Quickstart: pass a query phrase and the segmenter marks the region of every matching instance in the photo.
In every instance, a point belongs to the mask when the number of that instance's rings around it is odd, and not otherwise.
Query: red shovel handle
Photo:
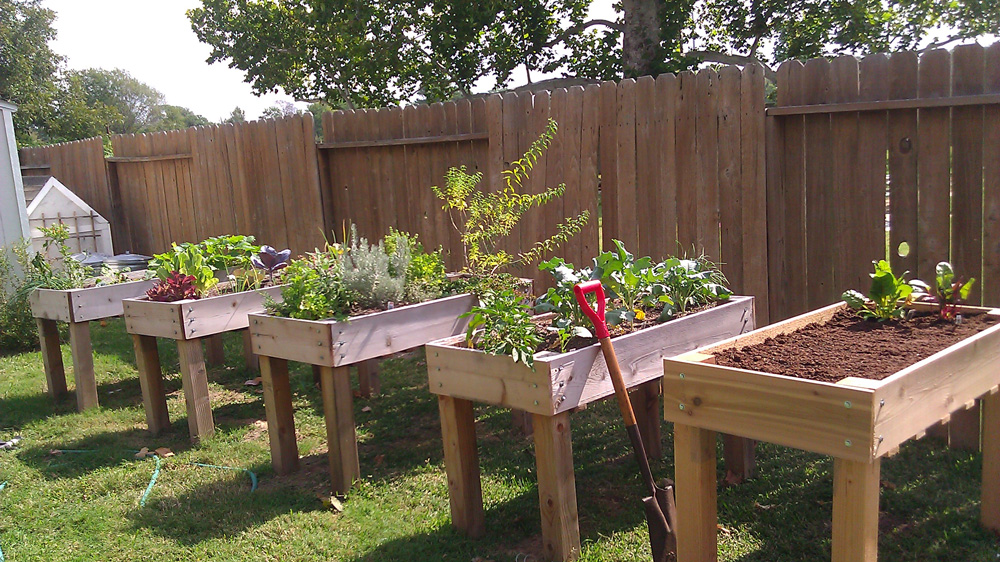
[[[600,280],[591,280],[574,286],[573,291],[577,301],[582,310],[592,322],[595,328],[595,334],[599,339],[610,337],[605,318],[605,294]],[[597,298],[597,312],[592,308],[585,296],[593,292]]]

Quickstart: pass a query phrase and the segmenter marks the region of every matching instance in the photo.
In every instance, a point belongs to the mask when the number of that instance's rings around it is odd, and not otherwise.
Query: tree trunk
[[[625,28],[623,36],[623,51],[624,73],[626,77],[635,77],[655,73],[656,67],[660,61],[658,55],[660,40],[660,18],[658,12],[658,7],[665,0],[623,0]]]

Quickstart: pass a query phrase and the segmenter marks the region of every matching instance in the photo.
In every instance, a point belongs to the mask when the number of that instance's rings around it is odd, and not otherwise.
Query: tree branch
[[[684,56],[697,58],[703,61],[742,66],[753,63],[760,64],[764,70],[765,77],[773,82],[776,82],[776,72],[768,66],[755,57],[751,56],[727,54],[716,51],[704,50],[697,50],[684,53]]]
[[[613,21],[601,19],[594,19],[568,28],[550,41],[541,46],[544,48],[551,47],[565,41],[570,37],[578,34],[591,27],[598,26],[605,26],[620,32],[624,32],[624,25]]]
[[[925,47],[917,51],[917,53],[922,53],[942,47],[954,42],[978,36],[977,34],[970,32],[962,32],[949,38],[932,43]]]

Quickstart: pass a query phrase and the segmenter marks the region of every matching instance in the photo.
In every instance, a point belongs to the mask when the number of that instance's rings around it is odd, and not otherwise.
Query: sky
[[[185,14],[186,10],[202,5],[198,0],[43,0],[43,5],[57,13],[54,25],[58,35],[51,45],[54,51],[66,57],[67,66],[71,69],[102,68],[107,69],[120,68],[163,93],[168,104],[184,106],[214,122],[228,116],[237,105],[252,119],[258,117],[262,110],[281,101],[294,101],[283,92],[255,96],[249,84],[243,82],[244,72],[228,67],[226,63],[207,64],[211,48],[197,39]],[[598,17],[614,18],[611,8],[612,0],[597,0],[590,13]],[[548,78],[532,73],[533,80]]]

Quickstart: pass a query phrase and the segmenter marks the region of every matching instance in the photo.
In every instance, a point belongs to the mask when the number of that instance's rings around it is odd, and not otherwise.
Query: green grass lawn
[[[20,433],[25,439],[15,451],[0,451],[0,481],[10,483],[0,494],[0,546],[8,562],[43,560],[115,561],[170,560],[511,561],[537,560],[539,520],[532,441],[512,432],[506,410],[480,406],[477,418],[488,534],[481,540],[469,540],[451,529],[435,397],[426,390],[425,366],[421,356],[384,362],[381,397],[355,400],[363,479],[343,502],[343,513],[326,508],[319,498],[328,487],[321,399],[308,369],[296,365],[292,379],[303,471],[281,478],[271,472],[261,389],[242,385],[252,375],[241,366],[210,368],[212,400],[218,432],[195,446],[188,439],[175,346],[161,344],[173,426],[164,437],[147,436],[133,353],[121,320],[93,329],[101,409],[77,414],[73,398],[54,405],[45,394],[40,353],[0,356],[0,440]],[[980,455],[946,450],[940,443],[927,439],[909,445],[883,465],[880,559],[887,561],[1000,561],[1000,539],[978,527]],[[743,485],[719,491],[720,559],[730,561],[811,561],[829,558],[832,485],[832,459],[770,445],[759,446],[759,477]],[[646,560],[649,552],[640,502],[641,486],[614,403],[602,403],[572,417],[583,561]],[[166,459],[145,507],[138,505],[155,466],[152,460],[135,460],[133,450],[169,446],[177,455]],[[246,473],[191,466],[195,462],[249,469],[260,475],[260,488],[252,494]],[[241,365],[240,339],[234,335],[225,340],[228,365]],[[655,476],[672,476],[672,462],[668,458],[653,464]],[[94,452],[52,455],[52,449],[82,449]],[[672,451],[669,427],[664,427],[665,451]],[[68,346],[63,359],[70,366]]]

